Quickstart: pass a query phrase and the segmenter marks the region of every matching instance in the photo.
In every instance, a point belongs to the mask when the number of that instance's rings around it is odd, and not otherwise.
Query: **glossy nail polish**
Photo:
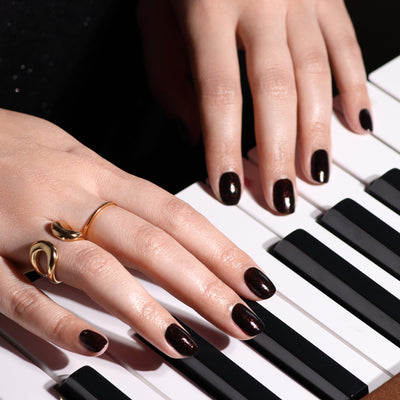
[[[91,330],[84,330],[80,333],[79,337],[80,341],[84,346],[86,348],[90,351],[96,353],[100,352],[106,346],[108,342],[106,338],[98,333]]]
[[[199,348],[197,344],[187,332],[177,324],[172,324],[168,326],[168,327],[165,333],[165,337],[168,343],[177,351],[181,354],[185,356],[192,356],[197,352]]]
[[[241,194],[241,185],[239,177],[235,172],[227,172],[222,174],[220,178],[219,185],[220,196],[223,203],[227,205],[235,205],[239,202]]]
[[[273,193],[273,197],[274,205],[277,211],[282,214],[289,214],[294,212],[295,208],[295,199],[294,195],[293,186],[289,179],[281,179],[276,182],[274,186]]]
[[[324,150],[321,149],[314,152],[312,156],[311,163],[311,173],[312,177],[316,182],[321,183],[327,183],[329,179],[329,162],[328,153]]]
[[[246,270],[244,276],[245,282],[251,291],[257,296],[262,299],[266,299],[271,297],[276,291],[276,289],[274,285],[262,271],[257,268],[253,267]]]
[[[371,132],[373,131],[373,126],[371,117],[370,113],[368,109],[362,109],[360,112],[359,117],[360,123],[364,130]]]
[[[232,318],[235,323],[241,328],[243,332],[250,336],[254,336],[260,333],[264,330],[264,325],[262,321],[258,318],[254,312],[247,307],[240,303],[238,303],[233,307],[232,314]]]

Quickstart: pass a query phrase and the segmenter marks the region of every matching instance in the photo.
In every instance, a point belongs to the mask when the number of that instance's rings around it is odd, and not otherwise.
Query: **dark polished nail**
[[[295,208],[295,199],[293,189],[293,185],[289,179],[281,179],[276,182],[274,186],[273,193],[273,199],[275,207],[278,212],[282,214],[289,214],[294,212]]]
[[[182,328],[176,324],[172,324],[168,326],[168,327],[165,333],[165,337],[168,343],[176,350],[181,354],[185,356],[192,356],[197,352],[199,348],[197,344],[189,334]]]
[[[240,303],[238,303],[233,307],[232,314],[232,318],[235,323],[241,328],[243,332],[250,336],[254,336],[260,333],[264,330],[264,325],[263,323],[252,310]]]
[[[226,172],[220,177],[219,186],[220,196],[223,203],[227,205],[235,205],[239,202],[241,194],[241,185],[239,177],[235,172]]]
[[[107,339],[103,336],[91,330],[84,330],[80,333],[79,338],[81,343],[90,351],[96,353],[100,352],[107,344],[108,343]]]
[[[360,123],[364,130],[371,132],[373,131],[373,126],[371,117],[370,113],[368,109],[362,109],[360,112],[359,117]]]
[[[266,299],[271,297],[276,291],[276,289],[274,285],[262,271],[257,268],[253,267],[247,270],[244,275],[245,281],[250,290],[257,296],[262,299]]]
[[[321,149],[314,152],[312,156],[311,163],[311,173],[312,177],[316,182],[321,183],[327,183],[329,179],[329,162],[328,153],[324,150]]]

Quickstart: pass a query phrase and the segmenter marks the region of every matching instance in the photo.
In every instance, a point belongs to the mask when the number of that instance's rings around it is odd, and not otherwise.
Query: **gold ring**
[[[72,230],[68,224],[64,223],[59,222],[61,221],[55,221],[51,223],[51,231],[54,237],[61,240],[66,241],[73,241],[80,240],[86,238],[89,229],[94,220],[99,214],[102,211],[107,207],[112,205],[116,205],[116,203],[109,201],[104,203],[95,210],[90,216],[86,222],[81,232]]]
[[[51,282],[57,284],[62,282],[56,279],[55,271],[58,259],[58,252],[55,246],[51,242],[43,240],[41,240],[33,243],[30,248],[30,260],[33,267],[36,272],[40,275],[48,278]],[[47,267],[45,272],[42,270],[38,261],[38,255],[42,252],[46,255],[47,263]]]

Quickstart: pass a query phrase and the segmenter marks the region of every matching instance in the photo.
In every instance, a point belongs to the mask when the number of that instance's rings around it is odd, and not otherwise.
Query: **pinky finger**
[[[366,75],[361,52],[352,23],[346,9],[345,4],[341,1],[328,1],[319,9],[319,19],[321,27],[327,46],[336,83],[339,90],[344,115],[351,130],[358,133],[372,132],[373,126],[370,102],[366,84]]]
[[[55,303],[42,292],[32,284],[29,280],[4,258],[0,257],[0,312],[31,332],[41,338],[67,350],[77,353],[90,356],[102,354],[108,348],[108,339],[105,337],[86,322],[83,321],[73,314]]]

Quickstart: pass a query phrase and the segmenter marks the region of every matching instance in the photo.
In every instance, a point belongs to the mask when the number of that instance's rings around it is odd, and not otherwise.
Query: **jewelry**
[[[30,260],[33,267],[36,272],[40,275],[48,278],[51,282],[57,284],[62,282],[56,279],[55,271],[58,259],[58,252],[55,246],[51,242],[43,240],[41,240],[33,243],[30,248]],[[45,273],[40,267],[40,265],[38,262],[38,256],[41,252],[45,253],[47,261],[47,268]]]
[[[65,223],[64,224],[59,221],[52,222],[51,227],[51,231],[54,237],[64,241],[73,241],[80,240],[86,238],[89,229],[95,219],[99,214],[102,211],[107,207],[113,205],[117,204],[113,202],[109,201],[103,204],[96,209],[91,215],[86,222],[81,232],[72,230],[70,226]]]

